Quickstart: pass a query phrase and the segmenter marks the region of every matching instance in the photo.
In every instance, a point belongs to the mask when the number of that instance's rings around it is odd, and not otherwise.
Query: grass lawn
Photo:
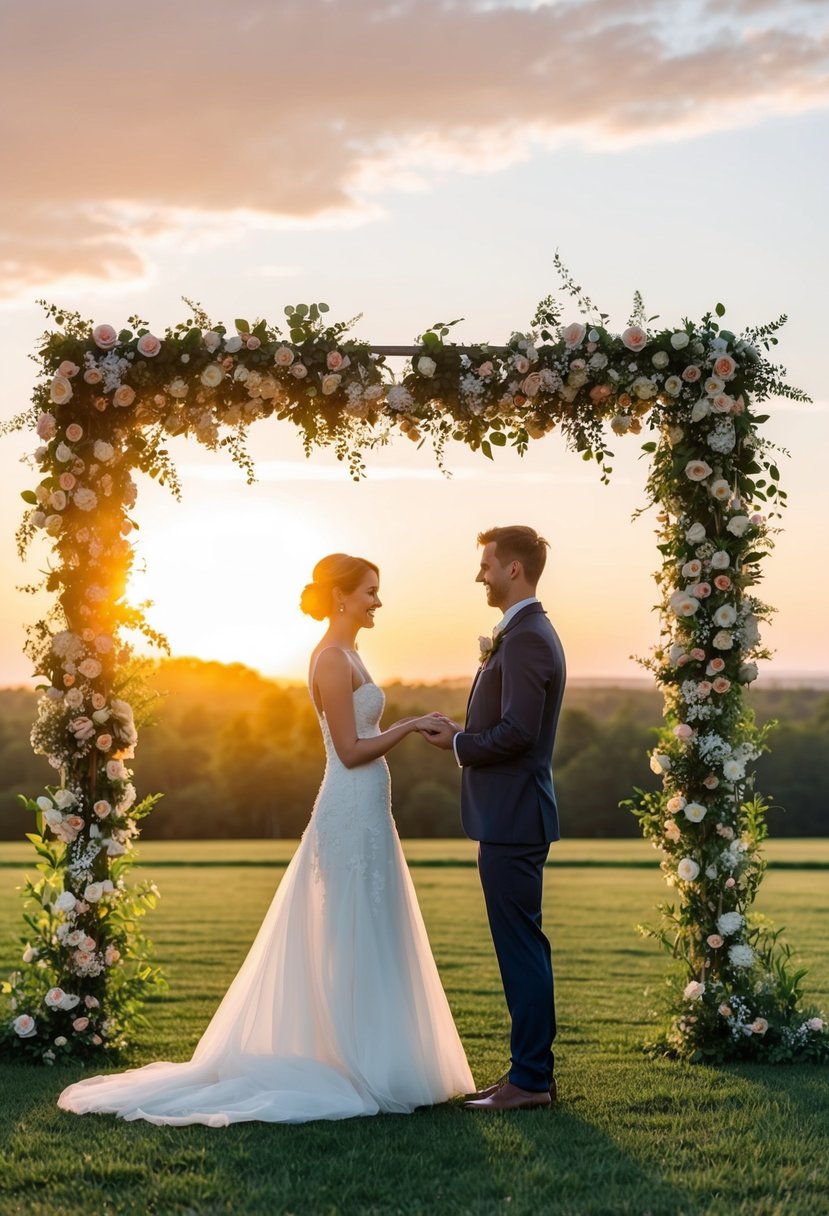
[[[829,1069],[740,1067],[717,1070],[648,1061],[639,1051],[665,963],[655,946],[636,937],[633,925],[649,918],[664,889],[657,870],[634,863],[654,856],[638,842],[571,841],[554,851],[546,882],[546,922],[555,950],[560,1028],[557,1053],[561,1101],[554,1110],[488,1117],[445,1106],[402,1116],[296,1126],[239,1125],[225,1129],[162,1128],[92,1116],[81,1119],[56,1110],[55,1095],[79,1071],[6,1066],[0,1069],[0,1215],[41,1216],[165,1213],[197,1214],[530,1213],[677,1216],[698,1212],[734,1216],[829,1216]],[[173,843],[142,846],[148,872],[162,886],[162,903],[152,918],[152,932],[171,983],[169,995],[148,1007],[152,1027],[142,1034],[128,1063],[187,1058],[258,925],[280,876],[280,842]],[[495,1079],[507,1061],[506,1017],[475,872],[466,865],[437,866],[441,857],[468,861],[469,845],[452,841],[416,843],[407,851],[437,960],[477,1081]],[[825,869],[789,868],[796,861],[829,863],[827,842],[776,843],[768,851],[790,865],[769,871],[759,907],[788,929],[788,936],[810,967],[810,995],[829,1009],[829,876]],[[19,919],[17,846],[0,846],[0,974],[14,966]],[[228,864],[253,857],[271,863],[256,867]],[[634,865],[583,866],[591,858]]]

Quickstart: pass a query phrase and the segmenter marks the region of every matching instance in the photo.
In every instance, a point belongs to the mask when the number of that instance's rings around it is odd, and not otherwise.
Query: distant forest
[[[323,751],[316,716],[305,688],[269,680],[242,666],[178,659],[161,662],[153,680],[160,695],[153,705],[153,723],[142,730],[133,766],[139,796],[162,790],[165,796],[144,828],[146,839],[299,837],[306,824],[322,777]],[[661,716],[661,698],[655,690],[574,685],[567,690],[557,739],[554,774],[564,833],[571,837],[633,838],[639,833],[635,819],[618,805],[636,786],[654,789],[658,780],[650,773],[646,756]],[[829,764],[829,694],[816,689],[757,688],[751,695],[758,720],[778,719],[771,751],[757,762],[757,788],[775,801],[768,821],[772,836],[820,836],[829,834]],[[414,736],[390,753],[395,818],[403,837],[448,837],[461,835],[458,813],[459,772],[449,753],[436,753]],[[32,755],[28,740],[37,695],[27,690],[1,690],[0,695],[0,839],[16,839],[32,829],[31,817],[16,802],[18,792],[34,796],[55,776],[43,758]],[[462,721],[468,688],[455,682],[435,685],[387,685],[385,721],[436,709]]]

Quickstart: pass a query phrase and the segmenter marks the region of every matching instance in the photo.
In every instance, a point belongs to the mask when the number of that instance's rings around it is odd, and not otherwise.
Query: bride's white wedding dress
[[[405,1113],[475,1089],[471,1073],[442,987],[391,813],[389,771],[384,758],[348,770],[337,757],[324,715],[319,714],[327,760],[324,779],[307,828],[246,958],[188,1063],[157,1062],[129,1071],[84,1079],[61,1092],[58,1106],[74,1113],[106,1113],[163,1124],[204,1124],[215,1127],[246,1120],[293,1122],[371,1115],[381,1112]],[[358,736],[377,735],[385,696],[369,681],[352,692]]]

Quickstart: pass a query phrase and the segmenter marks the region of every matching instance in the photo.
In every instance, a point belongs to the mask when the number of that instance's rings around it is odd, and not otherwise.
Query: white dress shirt
[[[508,608],[504,613],[501,619],[494,627],[492,635],[494,640],[507,626],[514,616],[524,608],[531,604],[535,604],[540,602],[537,597],[532,596],[519,601]],[[458,732],[453,736],[452,743],[452,748],[458,766],[463,767],[458,756],[456,742],[459,734],[464,732]]]

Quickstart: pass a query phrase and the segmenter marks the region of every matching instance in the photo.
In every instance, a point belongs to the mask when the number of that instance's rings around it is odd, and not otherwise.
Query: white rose
[[[670,361],[670,357],[666,351],[656,351],[652,357],[652,363],[654,367],[660,370],[668,366]]]
[[[720,378],[716,376],[710,376],[705,382],[704,388],[707,394],[712,397],[722,392],[725,387],[725,382]]]
[[[672,396],[677,396],[681,393],[683,385],[680,377],[673,375],[667,378],[664,385],[665,391]]]
[[[635,379],[631,387],[633,392],[639,400],[651,400],[657,393],[658,389],[652,380],[644,376],[640,376]]]
[[[691,882],[695,880],[699,875],[700,869],[699,865],[692,858],[686,857],[680,860],[677,867],[677,872],[678,876],[682,881]]]
[[[70,890],[64,890],[57,898],[54,902],[55,909],[61,912],[68,912],[74,910],[76,899],[75,895]]]
[[[731,488],[728,482],[724,479],[717,479],[710,485],[709,490],[711,496],[720,502],[725,502],[729,500],[731,496]]]
[[[104,440],[98,439],[94,445],[94,455],[96,460],[105,463],[112,459],[114,452],[114,447]]]
[[[701,397],[694,405],[692,409],[691,418],[692,422],[698,422],[711,413],[711,407],[709,401]]]
[[[55,457],[58,462],[65,463],[74,457],[71,449],[65,443],[61,442],[55,449]]]
[[[221,364],[213,362],[207,365],[203,370],[200,377],[201,383],[208,388],[215,388],[219,386],[225,377],[225,372]]]
[[[736,515],[729,520],[726,526],[726,530],[733,535],[738,538],[742,537],[751,524],[749,517],[744,515]]]
[[[741,665],[739,671],[738,678],[741,683],[750,683],[757,679],[758,673],[758,668],[756,663],[750,662]]]
[[[706,531],[704,526],[701,522],[696,522],[685,532],[685,538],[688,543],[695,545],[700,543],[706,538]]]
[[[703,805],[696,802],[690,802],[684,808],[685,817],[692,823],[700,823],[707,813],[707,808]]]
[[[62,809],[66,809],[77,802],[77,796],[67,789],[60,789],[55,792],[54,799],[56,805]]]
[[[717,550],[712,555],[710,561],[712,569],[723,570],[728,568],[730,564],[730,557],[726,550]]]
[[[671,769],[671,762],[670,757],[662,753],[657,752],[652,754],[650,761],[650,767],[653,772],[658,775],[666,773]]]
[[[690,339],[688,334],[684,332],[679,331],[672,334],[670,340],[671,346],[677,351],[685,348],[688,346]]]
[[[684,998],[688,1000],[696,1000],[701,998],[705,991],[705,983],[698,981],[691,981],[686,986],[683,993]]]
[[[723,604],[714,612],[713,617],[714,624],[719,628],[727,628],[733,625],[738,617],[735,608],[729,604]]]
[[[733,758],[725,761],[723,765],[723,775],[725,779],[731,782],[743,780],[745,773],[745,767],[744,763]]]
[[[733,637],[731,633],[724,629],[717,632],[712,639],[712,644],[715,649],[722,650],[727,650],[733,648]]]
[[[689,461],[685,468],[685,474],[690,480],[699,482],[710,476],[713,471],[711,467],[706,462],[699,460]]]
[[[36,800],[37,805],[42,812],[50,812],[53,808],[53,803],[47,796],[39,796]]]
[[[425,377],[430,378],[434,375],[437,366],[435,361],[430,356],[421,356],[418,360],[416,366],[418,373]]]
[[[103,893],[103,888],[101,882],[93,882],[86,885],[83,897],[86,902],[93,903],[97,902],[101,897]]]
[[[22,1014],[17,1017],[12,1024],[15,1032],[20,1038],[26,1038],[33,1037],[37,1031],[35,1020],[29,1014]]]
[[[670,605],[675,614],[681,618],[687,618],[695,615],[700,606],[699,600],[695,597],[683,591],[678,591],[671,596]]]
[[[204,332],[203,337],[203,343],[209,353],[214,353],[218,348],[221,342],[221,335],[215,331],[209,330]]]
[[[81,487],[72,495],[74,504],[81,510],[85,512],[93,510],[97,505],[97,497],[95,493],[87,487]]]

